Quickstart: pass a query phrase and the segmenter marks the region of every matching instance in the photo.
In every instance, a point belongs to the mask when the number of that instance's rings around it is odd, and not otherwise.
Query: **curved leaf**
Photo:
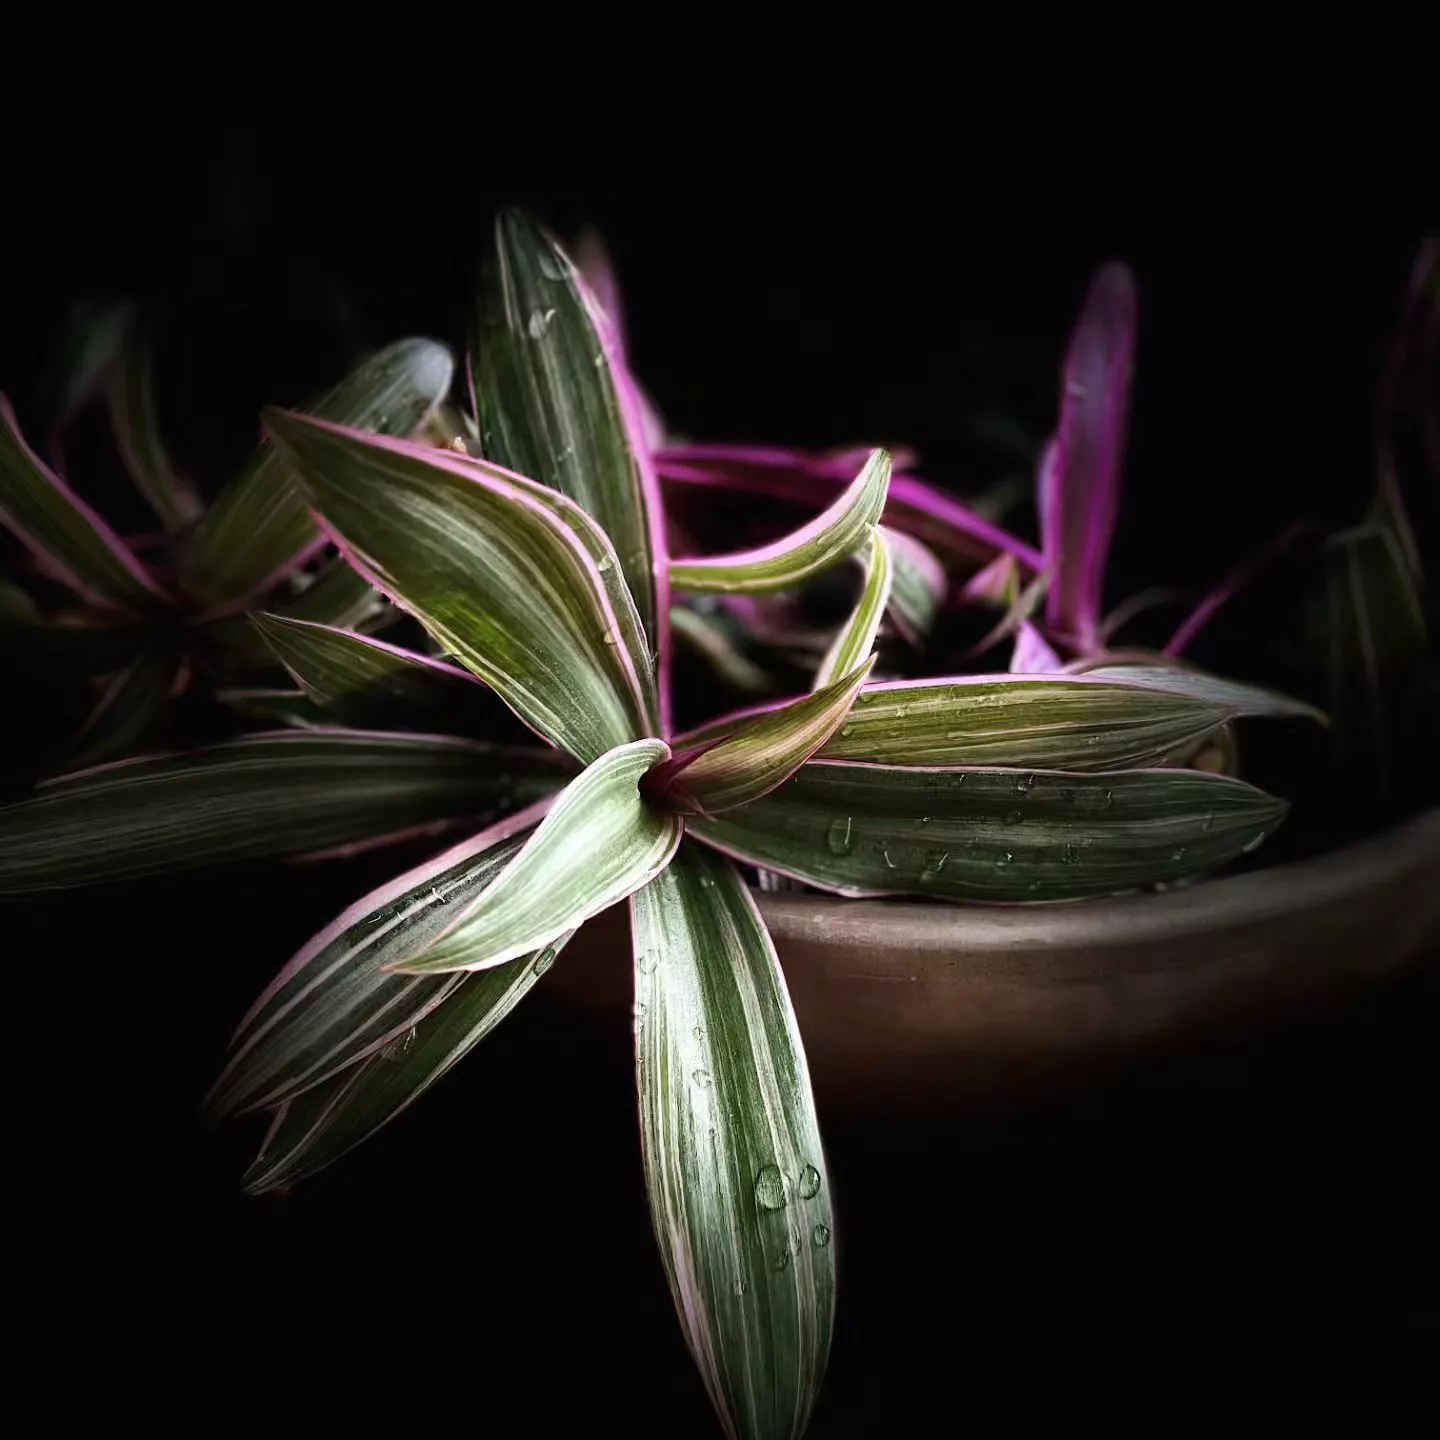
[[[543,816],[549,801],[542,801],[367,894],[307,943],[263,992],[241,1022],[231,1042],[231,1055],[205,1102],[215,1116],[277,1105],[356,1063],[410,1030],[456,987],[455,977],[395,977],[381,967],[430,946],[506,867]]]
[[[754,903],[732,866],[687,844],[666,871],[631,898],[636,965],[636,1067],[646,1184],[656,1239],[684,1335],[722,1425],[732,1437],[798,1437],[803,1433],[827,1363],[835,1303],[834,1221],[826,1167],[800,1035],[774,948]]]
[[[893,581],[892,550],[885,532],[878,527],[871,533],[864,563],[865,580],[855,609],[840,630],[818,669],[813,688],[818,690],[829,685],[838,677],[847,677],[871,655],[878,632],[891,598]]]
[[[1328,723],[1324,712],[1310,704],[1265,688],[1227,679],[1183,666],[1149,665],[1117,661],[1087,668],[1083,673],[1088,677],[1163,690],[1171,694],[1188,696],[1228,707],[1236,717],[1259,716],[1293,716],[1310,718],[1323,725]]]
[[[900,531],[882,527],[891,557],[893,576],[890,609],[897,627],[911,644],[919,646],[932,629],[936,616],[944,602],[948,587],[946,572],[933,552],[923,543]]]
[[[0,395],[0,522],[53,567],[60,577],[94,604],[144,612],[165,604],[165,596],[153,578],[115,532],[48,467],[22,438],[10,403]]]
[[[1010,668],[1011,672],[1017,674],[1054,674],[1064,671],[1064,663],[1044,638],[1039,629],[1032,621],[1025,619],[1018,624]]]
[[[128,666],[110,679],[95,707],[87,718],[68,756],[68,765],[77,769],[110,759],[141,741],[150,725],[164,707],[181,672],[181,661],[173,654],[161,651],[150,651],[140,655]]]
[[[1282,821],[1285,803],[1235,779],[1188,770],[1134,770],[1094,775],[1002,769],[930,769],[814,760],[784,786],[751,806],[692,822],[694,835],[734,856],[838,893],[875,895],[913,893],[967,901],[1067,900],[1107,894],[1202,874],[1255,847]]]
[[[662,481],[676,485],[696,485],[753,493],[813,506],[824,504],[849,478],[836,473],[837,456],[819,456],[796,450],[726,445],[671,446],[656,455],[656,467]],[[910,474],[893,474],[883,517],[886,524],[972,563],[986,563],[998,554],[1012,553],[1031,574],[1045,568],[1041,553],[952,497]],[[910,456],[893,463],[904,466]]]
[[[498,217],[495,230],[497,268],[480,306],[475,376],[485,455],[506,468],[551,487],[577,502],[609,536],[650,645],[658,648],[664,636],[659,619],[669,610],[664,568],[666,554],[657,486],[627,385],[618,331],[596,303],[568,257],[553,240],[525,216],[511,210]]]
[[[276,615],[257,613],[250,617],[287,670],[313,702],[348,725],[379,728],[438,720],[444,728],[459,734],[473,733],[490,719],[494,698],[468,671],[353,632]]]
[[[1040,501],[1043,547],[1053,577],[1047,596],[1047,621],[1052,630],[1072,638],[1082,650],[1098,648],[1105,567],[1116,518],[1128,418],[1130,384],[1136,339],[1138,301],[1133,277],[1122,264],[1103,266],[1094,279],[1066,355],[1059,429],[1041,464]]]
[[[112,423],[122,460],[137,488],[168,529],[177,529],[198,517],[202,506],[193,488],[179,478],[170,464],[158,426],[154,397],[152,357],[148,345],[137,326],[130,326],[109,384],[107,398]]]
[[[321,542],[302,497],[294,490],[274,446],[263,444],[243,471],[222,492],[198,528],[186,571],[190,589],[218,604],[241,602],[263,593],[277,583]],[[420,429],[451,388],[454,361],[446,347],[425,339],[408,339],[389,346],[365,360],[337,386],[305,409],[324,420],[365,430],[408,437]]]
[[[283,412],[266,412],[267,423],[300,486],[354,566],[417,619],[453,655],[494,688],[531,728],[587,763],[647,730],[646,689],[607,592],[606,577],[579,534],[584,521],[566,521],[574,504],[557,495],[544,504],[494,467],[425,447],[359,433]]]
[[[317,572],[313,581],[297,594],[287,599],[277,599],[271,606],[273,612],[291,619],[350,629],[374,618],[384,607],[383,599],[372,586],[341,557],[337,557]]]
[[[828,741],[821,752],[826,758],[864,760],[901,765],[1029,766],[1040,769],[1109,770],[1160,763],[1209,735],[1234,712],[1210,700],[1089,677],[1038,678],[983,675],[877,684],[865,686],[840,731]]]
[[[615,748],[588,767],[558,797],[540,827],[485,893],[463,910],[434,944],[411,958],[390,962],[386,968],[400,973],[424,975],[495,966],[547,944],[644,885],[671,860],[684,829],[680,817],[658,813],[641,796],[640,781],[647,771],[670,756],[669,746],[658,740],[641,740]]]
[[[459,976],[442,1004],[420,1018],[408,1032],[379,1051],[282,1104],[256,1158],[245,1177],[245,1189],[252,1194],[285,1188],[318,1172],[366,1140],[408,1108],[503,1020],[544,974],[569,937],[563,937],[539,952],[480,973]]]
[[[470,816],[480,821],[556,788],[564,773],[539,752],[444,738],[336,730],[272,732],[181,754],[123,761],[43,783],[28,799],[0,809],[0,895],[94,884],[225,862],[298,857],[380,842]]]
[[[790,535],[765,547],[727,555],[672,560],[669,575],[673,587],[691,592],[758,593],[793,587],[850,558],[867,540],[884,507],[890,479],[891,459],[883,449],[874,451],[854,481],[821,515]]]
[[[646,792],[667,809],[682,814],[711,814],[750,803],[785,781],[840,728],[873,665],[873,656],[829,686],[808,696],[757,713],[723,736],[707,739],[692,748],[679,751],[647,776]]]

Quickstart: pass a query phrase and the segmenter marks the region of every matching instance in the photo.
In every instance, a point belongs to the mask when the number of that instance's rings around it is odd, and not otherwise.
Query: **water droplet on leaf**
[[[850,816],[832,821],[827,831],[827,844],[832,853],[842,856],[849,854],[853,846],[852,833],[852,821]]]
[[[705,1089],[711,1088],[713,1083],[710,1073],[704,1069],[696,1069],[692,1074],[692,1081],[698,1088]]]
[[[798,1187],[798,1192],[802,1199],[811,1199],[818,1193],[821,1186],[821,1175],[815,1166],[807,1164],[803,1169],[800,1176]]]
[[[770,1164],[761,1168],[757,1176],[755,1187],[756,1202],[760,1209],[770,1211],[782,1210],[788,1202],[786,1190],[785,1178],[777,1166]]]
[[[1012,853],[1008,852],[1001,852],[994,862],[996,868],[1001,868],[1011,864],[1014,858]]]
[[[817,1248],[823,1248],[829,1245],[831,1234],[830,1228],[823,1223],[817,1223],[813,1228],[811,1234],[812,1244]]]
[[[641,974],[648,975],[654,972],[659,963],[660,955],[658,949],[648,949],[641,952],[637,959],[637,968]]]
[[[544,336],[556,312],[553,307],[543,311],[537,308],[531,311],[527,324],[527,331],[531,339],[538,340]]]

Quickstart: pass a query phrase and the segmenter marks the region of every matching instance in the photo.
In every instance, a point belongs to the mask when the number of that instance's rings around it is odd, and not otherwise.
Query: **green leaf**
[[[112,367],[135,320],[136,306],[132,300],[102,299],[73,302],[57,334],[44,366],[38,395],[46,425],[54,429],[63,427],[97,395],[107,373]]]
[[[699,613],[681,603],[671,607],[670,615],[672,632],[685,641],[707,660],[719,676],[736,689],[761,694],[773,691],[776,687],[775,680],[767,671],[744,653],[736,636],[739,626],[728,626],[720,617]]]
[[[181,662],[174,654],[162,651],[150,651],[140,655],[127,667],[109,679],[96,705],[84,723],[68,756],[69,767],[78,769],[99,763],[133,748],[143,737],[168,700],[181,670]]]
[[[606,576],[580,532],[585,520],[568,520],[577,507],[558,495],[545,504],[493,467],[433,449],[367,436],[282,412],[267,412],[267,424],[297,479],[355,567],[415,616],[446,649],[486,682],[536,731],[586,763],[649,729],[644,682],[606,588]]]
[[[915,766],[1026,766],[1042,769],[1096,771],[1163,763],[1213,733],[1233,712],[1212,701],[1094,677],[1042,679],[976,676],[874,684],[862,690],[844,726],[821,750],[825,758]]]
[[[882,527],[881,531],[888,545],[893,572],[892,589],[889,604],[898,627],[913,644],[919,645],[932,629],[937,614],[945,599],[948,583],[946,572],[937,557],[923,543],[900,531]]]
[[[725,730],[711,726],[704,738],[678,752],[672,760],[653,771],[646,788],[667,809],[684,814],[714,814],[753,802],[787,780],[840,728],[873,665],[873,656],[822,690],[758,713]]]
[[[1234,779],[1187,770],[1136,770],[1094,775],[1002,769],[925,769],[815,760],[778,790],[748,807],[691,822],[694,835],[744,860],[843,894],[917,893],[955,900],[1008,901],[1061,900],[1109,894],[1204,873],[1255,847],[1282,821],[1286,803]]]
[[[178,755],[124,761],[46,782],[25,800],[0,809],[0,895],[74,887],[225,862],[298,857],[360,848],[469,817],[480,822],[556,788],[564,773],[542,752],[428,736],[383,735],[338,730],[261,734]]]
[[[636,1053],[643,1156],[654,1231],[682,1329],[725,1432],[749,1440],[801,1436],[824,1375],[831,1337],[835,1295],[835,1250],[830,1188],[801,1040],[776,953],[753,901],[732,866],[687,844],[665,872],[631,898],[636,966]]]
[[[49,561],[57,574],[94,604],[141,612],[153,611],[165,603],[164,595],[144,567],[112,529],[43,462],[23,439],[9,404],[0,395],[0,521],[25,544]]]
[[[671,860],[684,829],[680,817],[658,813],[641,796],[640,781],[646,772],[670,756],[669,746],[658,740],[640,740],[615,748],[588,767],[562,791],[539,828],[489,889],[456,917],[448,931],[426,951],[387,966],[398,973],[426,975],[494,966],[543,946],[642,887]]]
[[[188,580],[191,590],[217,604],[253,599],[279,582],[319,538],[302,496],[293,488],[274,446],[263,444],[241,474],[223,491],[200,524],[188,565]],[[305,409],[323,420],[364,430],[407,437],[419,430],[450,389],[454,361],[446,348],[430,340],[410,339],[391,345],[365,360],[344,381]]]
[[[282,1104],[256,1158],[245,1177],[246,1190],[253,1194],[285,1188],[318,1172],[366,1140],[408,1108],[511,1012],[548,968],[568,937],[563,937],[540,952],[473,975],[462,975],[444,1003],[418,1020],[413,1028],[378,1052]]]
[[[838,677],[848,676],[870,655],[891,597],[894,553],[884,531],[878,527],[871,532],[864,562],[865,580],[856,606],[821,663],[814,684],[816,691],[828,686]]]
[[[727,555],[673,560],[669,569],[673,587],[690,592],[760,593],[793,587],[850,558],[867,543],[872,527],[878,523],[888,492],[892,460],[886,451],[874,451],[856,479],[827,510],[796,532],[768,546]]]
[[[417,867],[362,898],[307,943],[258,998],[237,1029],[226,1066],[207,1097],[206,1108],[217,1116],[277,1105],[372,1054],[411,1029],[456,989],[457,976],[396,977],[381,967],[429,947],[502,873],[544,814],[544,800]]]
[[[214,693],[217,701],[247,718],[308,729],[334,727],[334,717],[318,706],[302,691],[248,687],[218,688]]]
[[[581,506],[609,536],[650,644],[658,646],[660,605],[657,596],[656,557],[663,556],[657,488],[648,478],[627,414],[617,356],[596,324],[574,265],[554,241],[522,214],[507,212],[496,221],[497,267],[481,298],[474,372],[485,456],[506,468],[562,492]]]
[[[1422,600],[1399,538],[1388,528],[1363,527],[1332,537],[1325,550],[1326,641],[1336,756],[1347,766],[1360,765],[1388,787],[1392,765],[1407,743],[1423,746],[1433,737],[1440,698],[1440,668],[1429,638]]]
[[[313,702],[348,725],[378,728],[435,724],[442,731],[460,734],[476,733],[493,718],[494,696],[466,671],[353,632],[261,612],[250,616],[281,662]]]
[[[1326,714],[1315,706],[1271,690],[1219,677],[1185,666],[1149,666],[1141,664],[1109,663],[1086,669],[1083,673],[1096,678],[1109,679],[1163,690],[1171,694],[1189,696],[1228,707],[1236,717],[1262,716],[1275,717],[1293,716],[1310,718],[1323,725],[1327,723]]]
[[[340,556],[319,570],[313,581],[293,597],[272,603],[272,612],[294,619],[343,628],[356,628],[372,620],[386,608],[382,596]]]
[[[193,489],[176,475],[165,450],[155,409],[153,366],[149,346],[138,326],[130,326],[118,362],[111,374],[107,396],[111,420],[122,459],[137,488],[168,529],[178,529],[198,517],[202,507]]]

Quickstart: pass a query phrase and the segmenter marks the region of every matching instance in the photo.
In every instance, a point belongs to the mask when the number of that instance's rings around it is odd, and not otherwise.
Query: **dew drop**
[[[609,553],[601,556],[597,563],[597,569],[602,573],[609,572],[613,567],[613,560]]]
[[[1027,794],[1034,786],[1036,782],[1036,776],[1033,774],[1027,774],[1017,780],[1016,785],[1017,791],[1022,794]]]
[[[1113,803],[1113,791],[1107,789],[1104,793],[1103,799],[1100,808],[1103,811],[1110,809]]]
[[[846,724],[840,729],[840,735],[842,738],[847,737],[853,733],[854,725]]]
[[[553,948],[547,947],[538,954],[533,965],[533,973],[537,978],[542,975],[554,964],[555,952]]]
[[[603,637],[604,643],[608,646],[617,646],[619,637],[615,630],[607,630]]]
[[[931,817],[927,816],[921,816],[919,823],[923,826],[927,825],[931,823]]]
[[[704,1035],[703,1027],[697,1026],[692,1031],[694,1039],[698,1042],[703,1041]]]
[[[1171,862],[1177,862],[1182,861],[1186,852],[1184,847],[1178,847],[1171,853]]]
[[[783,1271],[788,1268],[791,1261],[791,1255],[789,1249],[785,1248],[775,1257],[772,1268],[776,1271]]]
[[[1098,734],[1092,734],[1085,737],[1085,745],[1094,747],[1100,744],[1102,737]]]
[[[757,1175],[755,1186],[756,1202],[760,1209],[768,1211],[776,1211],[784,1208],[788,1201],[784,1176],[776,1165],[770,1164],[761,1168]]]
[[[1014,858],[1012,853],[1008,852],[1002,852],[994,861],[995,868],[1002,868],[1011,864]]]
[[[843,856],[849,854],[853,846],[852,831],[852,821],[850,817],[833,820],[827,831],[827,844],[832,853]]]
[[[696,1069],[692,1074],[692,1080],[696,1087],[702,1089],[708,1089],[712,1087],[713,1082],[710,1073],[704,1069]]]
[[[546,279],[553,281],[563,281],[566,277],[564,267],[556,257],[546,251],[542,251],[539,256],[539,268]]]
[[[829,1227],[823,1223],[816,1223],[811,1232],[812,1244],[817,1248],[823,1248],[829,1245],[831,1237],[831,1232]]]
[[[538,340],[544,336],[556,312],[553,307],[543,311],[539,309],[532,310],[527,322],[527,331],[531,339]]]
[[[1202,819],[1200,828],[1203,832],[1207,832],[1213,829],[1215,818],[1213,810],[1206,811]]]
[[[1248,853],[1254,850],[1268,838],[1268,832],[1261,832],[1244,845],[1241,853]]]
[[[659,951],[655,949],[648,949],[641,952],[637,959],[637,967],[640,973],[644,975],[652,974],[657,967],[660,959]]]
[[[1070,865],[1078,864],[1080,859],[1078,849],[1072,844],[1067,843],[1064,847],[1062,853],[1062,863]]]
[[[819,1192],[821,1185],[821,1175],[815,1166],[807,1164],[803,1169],[800,1176],[798,1187],[798,1192],[802,1199],[811,1199]]]
[[[892,870],[897,868],[895,862],[890,854],[886,843],[880,842],[877,847],[878,851],[884,862],[887,868]]]

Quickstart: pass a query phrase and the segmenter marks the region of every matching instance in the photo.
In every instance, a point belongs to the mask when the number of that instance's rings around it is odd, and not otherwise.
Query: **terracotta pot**
[[[829,1103],[886,1103],[988,1099],[1145,1049],[1185,1043],[1235,1027],[1302,1012],[1428,959],[1440,959],[1440,810],[1433,810],[1391,831],[1321,858],[1159,893],[1048,907],[988,908],[776,894],[756,895],[778,947],[805,1041],[817,1095]],[[622,1015],[631,1003],[627,937],[623,906],[586,929],[553,973],[553,994]]]

